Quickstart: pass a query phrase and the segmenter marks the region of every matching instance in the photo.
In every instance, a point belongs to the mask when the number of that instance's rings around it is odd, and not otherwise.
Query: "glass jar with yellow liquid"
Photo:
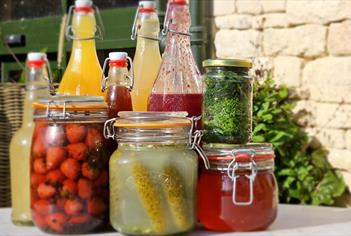
[[[58,92],[61,94],[70,95],[92,95],[103,96],[104,94],[100,89],[100,77],[102,73],[102,70],[97,57],[95,42],[95,34],[97,30],[101,34],[102,23],[100,21],[100,28],[97,24],[94,12],[96,11],[92,6],[93,4],[91,0],[76,0],[75,5],[70,8],[70,16],[73,10],[72,25],[66,26],[66,35],[68,38],[73,40],[71,55],[66,69],[60,84]]]
[[[134,68],[134,85],[132,93],[133,111],[147,111],[147,104],[154,82],[157,77],[161,63],[161,59],[158,36],[159,37],[160,24],[155,6],[155,2],[151,1],[140,1],[134,24],[131,38],[134,40],[137,38],[137,43],[136,50],[133,62]]]
[[[23,113],[22,126],[14,135],[10,144],[10,159],[11,181],[12,213],[11,217],[14,224],[19,225],[32,225],[30,206],[30,152],[32,136],[34,129],[32,103],[39,97],[50,97],[51,80],[45,67],[49,65],[45,53],[29,53],[27,58],[26,71],[26,93]]]

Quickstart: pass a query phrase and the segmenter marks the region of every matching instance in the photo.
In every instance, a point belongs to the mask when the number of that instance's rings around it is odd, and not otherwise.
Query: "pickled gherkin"
[[[161,200],[160,196],[155,187],[155,183],[153,182],[148,170],[139,162],[134,162],[132,168],[132,173],[138,193],[140,197],[142,203],[152,223],[154,229],[154,233],[161,234],[165,232],[166,226],[165,218],[161,204]]]
[[[190,210],[187,205],[187,198],[185,186],[185,182],[181,175],[178,171],[174,166],[167,166],[164,170],[164,175],[166,176],[166,180],[163,183],[163,188],[171,213],[176,225],[178,226],[180,230],[185,231],[192,227],[192,218],[189,213]]]

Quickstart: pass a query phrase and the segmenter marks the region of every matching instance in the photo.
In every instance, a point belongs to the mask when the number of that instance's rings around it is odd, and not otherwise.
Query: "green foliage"
[[[235,71],[220,70],[211,68],[207,68],[207,75],[205,79],[206,89],[204,97],[205,114],[203,119],[206,132],[204,138],[205,142],[214,143],[228,142],[231,143],[245,143],[249,140],[251,127],[250,128],[251,122],[248,121],[248,117],[251,112],[248,105],[251,100],[251,96],[252,86],[246,74],[240,71],[234,72]]]
[[[333,169],[327,160],[327,151],[321,148],[317,148],[311,145],[311,139],[303,129],[297,124],[292,111],[294,107],[294,102],[289,96],[289,92],[286,86],[279,87],[274,85],[274,81],[269,77],[262,85],[255,81],[254,90],[253,128],[253,141],[258,142],[269,142],[273,144],[276,156],[276,175],[279,187],[279,197],[281,203],[298,203],[318,205],[333,205],[338,197],[342,196],[346,189],[345,184],[340,174]]]

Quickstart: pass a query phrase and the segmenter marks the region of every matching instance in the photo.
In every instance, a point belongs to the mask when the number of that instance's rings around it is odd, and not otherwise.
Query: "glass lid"
[[[56,118],[63,119],[84,117],[93,117],[102,118],[107,116],[107,105],[104,100],[103,96],[55,96],[48,98],[40,98],[35,102],[33,103],[33,107],[35,110],[34,114],[34,118]]]
[[[114,124],[115,127],[134,128],[165,128],[186,127],[191,127],[191,119],[187,118],[188,112],[134,112],[124,111],[118,113],[119,118],[117,118]]]
[[[274,152],[272,148],[272,143],[249,143],[247,144],[240,144],[236,145],[230,144],[207,144],[203,145],[204,150],[210,161],[226,161],[226,160],[230,161],[234,159],[234,156],[237,161],[249,161],[252,159],[256,161],[262,161],[272,159],[275,157]]]

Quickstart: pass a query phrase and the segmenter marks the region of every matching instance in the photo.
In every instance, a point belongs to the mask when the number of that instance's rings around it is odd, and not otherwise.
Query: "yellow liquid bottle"
[[[134,86],[132,92],[133,111],[147,111],[147,105],[149,96],[150,96],[153,85],[157,77],[161,63],[161,58],[158,40],[160,24],[155,7],[155,3],[150,1],[141,1],[139,4],[139,8],[136,25],[137,35],[137,46],[133,62],[134,70]]]
[[[94,14],[94,10],[92,7],[92,1],[88,0],[76,0],[73,12],[72,24],[71,29],[73,33],[73,41],[72,50],[68,65],[61,81],[58,91],[60,94],[71,95],[89,95],[104,96],[106,93],[101,92],[100,81],[102,70],[97,56],[94,36],[96,31],[96,20]]]
[[[30,206],[30,152],[34,127],[33,116],[33,110],[32,105],[33,101],[39,97],[48,97],[50,96],[46,70],[45,68],[46,56],[44,53],[29,53],[28,56],[26,74],[26,94],[24,102],[24,108],[23,113],[22,126],[14,135],[11,141],[10,146],[11,193],[12,203],[12,211],[11,218],[13,223],[17,225],[32,225],[32,220]]]

